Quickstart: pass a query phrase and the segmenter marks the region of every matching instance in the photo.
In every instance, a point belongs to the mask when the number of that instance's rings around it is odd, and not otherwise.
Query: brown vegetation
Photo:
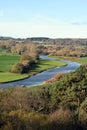
[[[22,73],[20,74],[24,73],[28,73],[32,65],[36,64],[38,62],[39,56],[38,55],[36,46],[32,44],[31,44],[27,47],[29,47],[26,53],[22,54],[20,59],[20,63],[16,63],[15,66],[14,64],[11,70],[12,73]]]
[[[64,73],[59,73],[57,74],[53,77],[50,79],[43,82],[43,83],[47,84],[50,83],[57,81],[65,75]]]

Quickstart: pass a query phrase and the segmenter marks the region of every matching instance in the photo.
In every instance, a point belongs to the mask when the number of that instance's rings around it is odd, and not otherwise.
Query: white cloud
[[[87,25],[87,22],[72,22],[72,25]]]
[[[53,22],[57,23],[59,21],[57,19],[48,17],[47,16],[39,15],[40,14],[33,16],[32,19],[33,23],[35,21],[38,23],[49,23],[47,22],[51,23],[55,23]]]
[[[63,21],[57,18],[55,18],[51,17],[38,14],[33,16],[32,15],[31,19],[30,19],[33,24],[37,24],[42,25],[43,24],[45,25],[50,24],[52,25],[55,24],[53,25],[57,24],[55,25],[62,24],[68,24]]]
[[[39,24],[41,25],[34,23],[36,24],[32,23],[24,22],[13,23],[15,22],[1,23],[0,21],[0,35],[3,36],[21,37],[34,37],[43,36],[53,38],[87,38],[87,27],[86,25],[82,26],[69,25],[67,24],[68,25],[62,24],[61,25],[59,24],[60,25],[56,24],[51,25],[49,24]]]

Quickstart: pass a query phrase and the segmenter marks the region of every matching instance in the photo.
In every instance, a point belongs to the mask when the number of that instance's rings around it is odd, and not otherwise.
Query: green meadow
[[[81,64],[87,64],[87,57],[82,57],[84,58],[75,58],[75,61],[80,63]]]
[[[77,62],[83,65],[86,64],[87,64],[87,57],[77,58],[79,57],[68,57],[64,56],[66,57],[62,56],[57,57],[59,56],[50,56],[53,58],[62,59],[72,61]]]
[[[0,55],[0,71],[7,72],[5,71],[10,71],[11,68],[13,64],[17,63],[19,61],[20,57],[21,56],[15,55]]]
[[[77,62],[83,65],[86,64],[87,64],[87,57],[78,58],[74,57],[73,58],[71,57],[66,57],[67,60],[69,60]]]
[[[29,75],[25,75],[10,73],[10,71],[11,69],[13,64],[17,63],[20,59],[20,56],[18,55],[7,54],[5,55],[0,55],[0,80],[1,84],[3,82],[9,82],[10,81],[22,79],[28,76]],[[2,53],[4,52],[2,51],[1,51]]]
[[[8,72],[0,72],[0,81],[1,83],[6,82],[10,82],[11,81],[23,79],[29,76],[26,74],[16,74]]]
[[[32,71],[39,72],[45,70],[57,67],[65,66],[66,64],[66,63],[54,60],[50,60],[40,59],[38,63],[35,67],[30,70]]]
[[[6,50],[0,49],[0,54],[2,54],[6,53]]]
[[[10,72],[11,69],[13,64],[17,63],[18,61],[19,63],[20,57],[19,55],[6,54],[8,55],[0,55],[0,83],[13,81],[15,80],[19,80],[25,78],[26,78],[33,75],[43,71],[49,69],[62,66],[67,65],[64,63],[59,61],[53,60],[49,61],[51,60],[47,60],[41,59],[39,60],[38,63],[31,67],[31,68],[28,74],[15,74]]]

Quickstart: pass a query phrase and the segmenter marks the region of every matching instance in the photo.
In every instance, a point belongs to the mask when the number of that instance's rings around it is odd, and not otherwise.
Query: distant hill
[[[0,41],[4,40],[2,41],[12,40],[21,41],[19,42],[28,43],[30,42],[43,44],[46,43],[44,44],[49,44],[52,45],[50,44],[55,45],[53,44],[61,45],[86,45],[87,47],[87,38],[83,39],[79,38],[56,38],[52,39],[54,38],[42,37],[36,37],[24,38],[20,38],[6,37],[0,36]]]
[[[32,38],[27,38],[27,40],[36,41],[45,41],[50,39],[51,38],[43,37],[30,37]]]
[[[11,37],[6,37],[0,36],[0,40],[6,40],[15,39]]]

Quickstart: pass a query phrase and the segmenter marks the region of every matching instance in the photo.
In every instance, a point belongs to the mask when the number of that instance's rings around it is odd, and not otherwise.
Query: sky
[[[41,37],[60,38],[87,38],[87,0],[0,0],[0,36],[8,36],[16,38],[20,38],[37,37]]]

